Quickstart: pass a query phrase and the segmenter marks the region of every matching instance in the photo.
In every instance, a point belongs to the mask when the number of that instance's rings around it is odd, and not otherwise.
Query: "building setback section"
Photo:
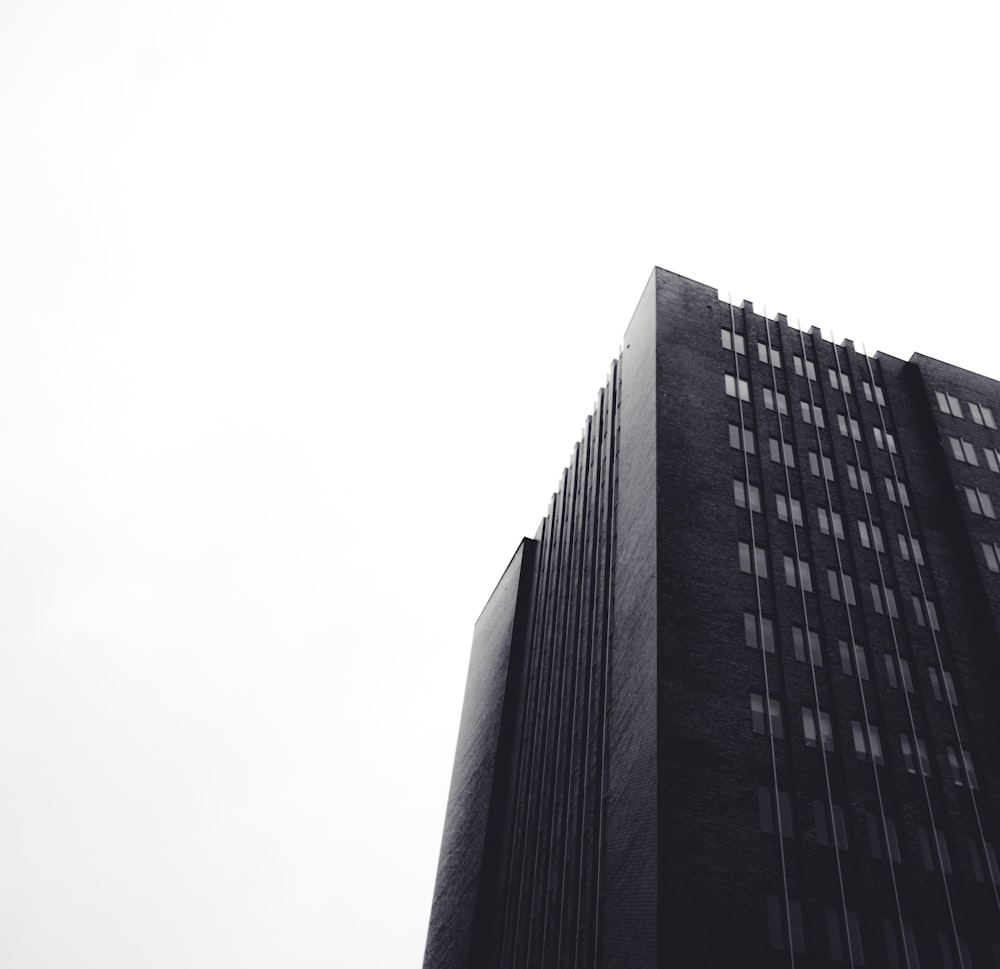
[[[1000,441],[1000,384],[918,354],[908,363],[883,354],[872,357],[754,313],[751,303],[732,308],[709,287],[656,268],[627,329],[623,347],[535,538],[522,543],[476,626],[425,959],[425,969],[834,965],[1000,967],[1000,764]]]

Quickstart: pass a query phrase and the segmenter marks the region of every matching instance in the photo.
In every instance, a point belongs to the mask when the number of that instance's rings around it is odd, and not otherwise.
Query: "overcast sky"
[[[999,377],[996,289],[998,267],[997,10],[995,4],[650,4],[197,2],[6,0],[0,7],[0,924],[0,964],[16,969],[416,968],[422,954],[473,623],[522,536],[534,534],[654,263],[766,309],[905,358],[916,350]]]

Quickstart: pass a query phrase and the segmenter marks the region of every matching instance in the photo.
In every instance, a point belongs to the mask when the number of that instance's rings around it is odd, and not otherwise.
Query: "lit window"
[[[775,653],[775,643],[773,625],[773,621],[765,617],[759,617],[754,613],[744,611],[744,622],[745,644],[751,648],[759,648],[759,640],[763,641],[764,652]],[[760,627],[760,637],[758,637],[758,620]]]
[[[734,478],[733,484],[735,505],[738,507],[743,508],[747,507],[747,495],[749,491],[749,500],[751,510],[755,512],[761,512],[760,495],[758,487],[750,484],[748,490],[743,481]]]
[[[794,833],[790,799],[788,793],[781,790],[777,791],[778,813],[775,812],[774,793],[770,787],[758,786],[758,801],[761,831],[768,833],[778,833],[780,827],[781,834],[785,837],[794,838]]]
[[[952,395],[944,393],[940,391],[935,392],[938,405],[941,412],[961,419],[963,416],[959,400]]]
[[[722,329],[721,333],[722,343],[724,349],[733,350],[733,336],[729,329]],[[741,355],[745,354],[745,341],[743,335],[735,334],[735,344],[736,352]]]
[[[766,409],[773,411],[777,408],[779,414],[787,416],[788,412],[787,405],[787,397],[781,392],[776,392],[766,386],[763,391],[764,402]]]
[[[832,751],[834,747],[834,740],[830,716],[826,712],[814,710],[808,707],[802,707],[802,714],[803,728],[806,746],[817,747],[822,737],[822,745],[825,750]]]
[[[996,546],[990,543],[981,543],[981,545],[987,566],[990,571],[996,573],[1000,573],[1000,561],[997,554]]]
[[[814,630],[808,630],[810,660],[813,666],[823,667],[823,660],[819,634]],[[802,627],[792,625],[792,631],[793,647],[795,659],[800,662],[806,662],[805,649],[805,636]]]
[[[791,519],[795,525],[802,526],[803,522],[801,507],[801,502],[797,499],[793,498],[789,499],[784,495],[779,493],[775,495],[778,516],[781,521],[788,521],[791,513]]]
[[[987,493],[976,488],[972,488],[965,486],[965,491],[969,507],[971,512],[993,519],[997,518],[994,509],[991,497]]]
[[[842,519],[840,513],[834,512],[828,514],[826,509],[819,507],[817,511],[820,527],[823,534],[829,535],[831,532],[831,527],[836,539],[844,540],[844,533]]]

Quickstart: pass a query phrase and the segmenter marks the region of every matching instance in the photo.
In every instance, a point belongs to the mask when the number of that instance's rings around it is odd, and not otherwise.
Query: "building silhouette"
[[[706,286],[656,268],[639,302],[607,381],[536,535],[521,543],[476,624],[425,957],[425,969],[877,966],[889,969],[1000,969],[1000,523],[1000,383],[927,357],[872,356],[754,313],[751,303],[731,307]]]

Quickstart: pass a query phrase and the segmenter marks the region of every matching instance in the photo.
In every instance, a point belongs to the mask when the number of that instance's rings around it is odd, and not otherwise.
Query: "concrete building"
[[[621,352],[536,536],[522,541],[476,625],[425,958],[425,969],[879,966],[889,969],[1000,969],[1000,523],[1000,383],[926,357],[863,356],[849,340],[839,344],[725,302],[709,287],[656,268],[628,327]]]

